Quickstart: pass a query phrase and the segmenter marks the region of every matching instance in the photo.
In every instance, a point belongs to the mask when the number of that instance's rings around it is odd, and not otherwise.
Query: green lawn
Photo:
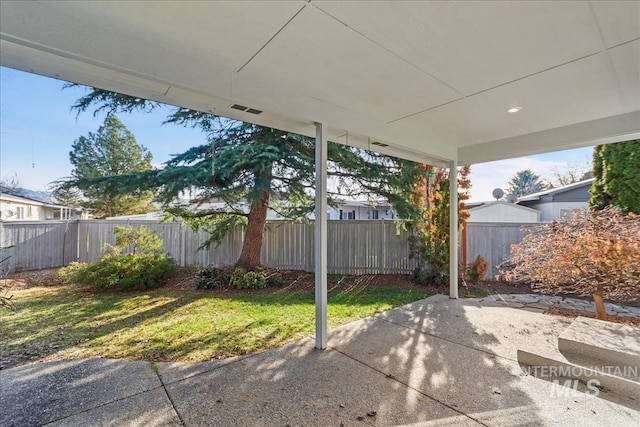
[[[39,287],[13,292],[16,312],[5,309],[0,310],[0,364],[51,356],[56,358],[101,356],[111,358],[140,359],[160,361],[202,361],[251,353],[282,345],[312,334],[314,330],[314,292],[277,290],[267,293],[262,292],[228,295],[217,295],[201,292],[164,290],[129,293],[94,293],[74,287]],[[413,289],[362,286],[342,290],[338,287],[328,293],[328,318],[330,328],[429,296],[429,292]]]

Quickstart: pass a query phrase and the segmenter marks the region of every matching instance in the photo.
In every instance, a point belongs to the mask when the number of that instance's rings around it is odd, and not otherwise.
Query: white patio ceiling
[[[372,145],[377,151],[444,165],[446,160],[473,163],[640,137],[640,3],[633,1],[503,2],[268,1],[202,2],[35,2],[3,0],[0,4],[0,64],[14,68],[314,136],[314,121],[326,124],[329,140],[365,147],[378,141],[389,146]],[[230,108],[233,103],[263,111],[258,115]],[[514,115],[506,111],[513,105],[523,109]]]

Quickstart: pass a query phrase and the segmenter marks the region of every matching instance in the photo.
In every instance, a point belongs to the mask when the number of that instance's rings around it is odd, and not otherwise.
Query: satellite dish
[[[492,193],[492,195],[496,200],[500,200],[504,195],[504,191],[500,188],[495,188]]]
[[[16,213],[9,209],[4,209],[2,212],[2,216],[5,217],[10,217],[14,215]]]
[[[518,199],[516,194],[512,193],[509,193],[506,197],[507,202],[510,203],[516,203]]]

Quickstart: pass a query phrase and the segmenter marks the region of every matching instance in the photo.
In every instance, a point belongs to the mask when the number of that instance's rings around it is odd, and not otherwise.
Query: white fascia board
[[[473,164],[537,154],[603,144],[619,142],[640,138],[640,110],[628,113],[528,134],[459,148],[458,152],[459,164]]]

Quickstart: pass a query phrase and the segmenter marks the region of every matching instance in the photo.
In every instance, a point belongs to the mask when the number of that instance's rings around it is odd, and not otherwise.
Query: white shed
[[[494,201],[469,209],[470,216],[467,222],[496,222],[519,223],[525,223],[540,222],[541,212],[537,210],[513,204],[503,201]]]

